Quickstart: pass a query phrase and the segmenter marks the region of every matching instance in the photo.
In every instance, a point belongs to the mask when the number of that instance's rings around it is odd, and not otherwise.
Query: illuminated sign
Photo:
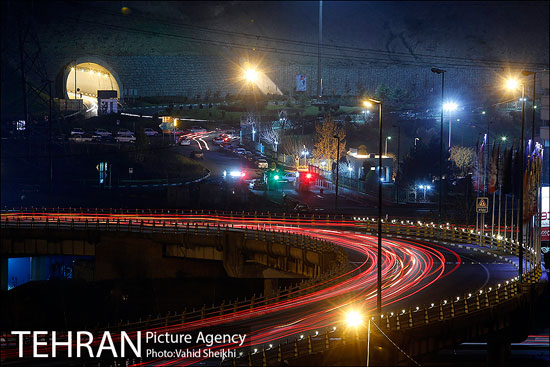
[[[305,75],[297,75],[296,78],[296,91],[300,92],[304,92],[307,91],[307,79]]]

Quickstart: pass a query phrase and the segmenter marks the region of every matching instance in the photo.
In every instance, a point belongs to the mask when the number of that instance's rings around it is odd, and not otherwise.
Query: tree
[[[325,118],[323,123],[316,125],[316,141],[313,154],[316,159],[326,161],[331,167],[331,163],[337,158],[337,140],[333,137],[336,135],[340,138],[340,157],[344,156],[346,151],[345,130],[341,127],[336,125],[332,116],[328,114]]]
[[[401,173],[400,180],[403,185],[415,185],[418,183],[425,183],[431,181],[435,177],[439,177],[440,148],[438,139],[432,139],[428,145],[419,142],[416,147],[413,147],[404,159],[400,171]],[[449,154],[445,149],[442,158],[443,166],[442,173],[447,178],[450,171]]]
[[[475,152],[473,148],[471,148],[460,146],[452,146],[450,152],[450,159],[457,169],[460,170],[462,177],[466,176],[469,173],[471,173],[474,167],[474,162]]]

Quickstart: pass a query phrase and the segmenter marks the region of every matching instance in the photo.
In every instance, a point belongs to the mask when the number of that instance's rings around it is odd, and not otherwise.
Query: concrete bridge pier
[[[7,291],[8,289],[8,258],[6,257],[0,257],[0,273],[1,271],[0,278],[0,290],[3,291]]]
[[[508,361],[510,356],[511,350],[511,344],[509,339],[504,336],[498,335],[493,335],[488,338],[487,343],[487,367],[504,367],[508,366]]]
[[[279,286],[279,283],[277,278],[272,278],[270,279],[264,279],[264,293],[263,293],[266,297],[270,297],[275,296],[275,293]]]

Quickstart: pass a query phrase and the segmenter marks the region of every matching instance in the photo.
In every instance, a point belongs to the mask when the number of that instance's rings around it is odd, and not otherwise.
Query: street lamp
[[[396,169],[397,171],[395,176],[396,178],[396,184],[395,182],[396,190],[396,203],[399,204],[399,178],[400,150],[400,126],[392,125],[395,129],[396,126],[398,130],[397,153],[397,164]],[[415,138],[415,145],[416,143],[416,139],[418,138]]]
[[[415,137],[414,141],[414,145],[416,148],[417,142],[417,141],[421,140],[419,139],[421,138]]]
[[[379,190],[378,191],[378,243],[377,260],[378,258],[377,267],[377,311],[378,315],[381,315],[382,285],[382,228],[381,224],[382,216],[382,179],[380,178],[382,171],[382,102],[374,99],[370,98],[362,103],[366,106],[371,106],[374,104],[378,104],[379,108],[379,163],[378,172],[379,176],[378,185]]]
[[[438,216],[439,220],[439,224],[441,224],[442,208],[442,182],[443,152],[443,112],[444,90],[444,86],[445,74],[446,70],[436,68],[432,68],[431,71],[436,74],[441,74],[442,78],[441,102],[441,108],[440,131],[440,153],[439,176],[439,211]]]
[[[173,127],[174,145],[176,142],[176,131],[177,123],[178,119],[176,119],[178,118],[174,119]]]
[[[532,102],[533,107],[532,112],[532,139],[531,139],[534,143],[535,129],[535,101],[536,93],[535,95],[536,89],[536,72],[528,71],[523,69],[522,74],[522,75],[526,76],[533,75],[533,81]]]
[[[391,140],[391,136],[387,136],[389,137],[386,137],[385,142],[385,154],[387,157],[388,145],[388,140]]]
[[[518,270],[519,274],[519,282],[522,283],[523,277],[522,278],[523,268],[523,222],[524,190],[523,183],[518,186],[520,186],[520,191],[519,195],[520,199],[519,212],[519,217],[521,222],[517,224],[519,224],[519,266]],[[521,163],[521,176],[523,177],[525,169],[525,160],[523,159],[524,149],[524,136],[525,114],[525,87],[524,83],[521,83],[521,89],[522,111],[521,119],[522,123],[521,126],[521,130],[520,151],[519,151]],[[507,88],[514,91],[517,89],[520,84],[516,79],[509,79],[506,84]]]
[[[458,105],[456,103],[452,102],[448,102],[443,105],[443,109],[449,112],[449,149],[451,146],[451,112],[456,110],[458,107]]]
[[[338,190],[339,184],[339,165],[340,155],[339,157],[340,137],[337,135],[332,136],[337,140],[337,150],[336,169],[336,179],[335,198],[335,215],[337,212]]]

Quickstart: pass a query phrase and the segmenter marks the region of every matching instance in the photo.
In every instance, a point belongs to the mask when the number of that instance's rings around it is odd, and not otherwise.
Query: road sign
[[[480,197],[476,198],[476,209],[477,213],[488,213],[488,209],[489,201],[488,197]]]

